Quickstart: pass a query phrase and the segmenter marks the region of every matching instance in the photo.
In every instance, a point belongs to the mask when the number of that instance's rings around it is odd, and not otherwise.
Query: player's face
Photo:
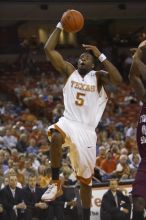
[[[93,58],[91,54],[87,53],[83,53],[79,58],[78,63],[78,69],[79,71],[82,70],[80,71],[84,70],[89,71],[93,69],[94,67]]]

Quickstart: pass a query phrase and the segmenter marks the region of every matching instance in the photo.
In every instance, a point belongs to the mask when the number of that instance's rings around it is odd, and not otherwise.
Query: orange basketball
[[[84,18],[83,16],[79,11],[75,10],[71,9],[73,10],[69,10],[64,13],[61,19],[61,22],[65,31],[70,32],[74,32],[74,33],[79,31],[83,28],[84,24]]]

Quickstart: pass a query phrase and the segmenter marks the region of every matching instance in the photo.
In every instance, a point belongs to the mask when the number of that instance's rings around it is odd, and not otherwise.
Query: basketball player
[[[131,84],[135,91],[138,97],[142,102],[143,103],[138,121],[137,132],[137,141],[139,152],[141,157],[141,161],[137,171],[136,177],[132,187],[133,207],[133,216],[132,220],[144,220],[144,211],[146,204],[146,67],[144,62],[146,62],[146,41],[143,41],[136,50],[133,56],[133,60],[129,75],[129,77]]]
[[[57,71],[66,76],[67,80],[63,89],[64,103],[65,109],[64,114],[57,123],[50,126],[48,130],[48,134],[51,135],[51,147],[50,154],[51,152],[52,175],[53,182],[56,182],[59,186],[59,171],[61,159],[61,147],[65,142],[70,148],[70,156],[72,165],[80,182],[80,193],[83,211],[84,220],[89,220],[90,212],[91,196],[92,174],[93,174],[96,161],[96,141],[97,139],[95,129],[97,126],[105,109],[108,98],[104,88],[104,83],[111,82],[116,84],[121,82],[121,76],[115,66],[109,62],[105,55],[100,52],[97,47],[90,45],[83,45],[85,52],[79,57],[77,70],[71,63],[64,60],[60,53],[55,50],[63,27],[60,21],[46,43],[45,50],[47,56]],[[55,183],[54,186],[49,187],[42,199],[50,200],[53,199],[56,194],[59,193],[60,187],[55,190]],[[103,63],[106,71],[94,71],[95,66],[94,57],[98,60]],[[92,52],[92,56],[89,52]]]

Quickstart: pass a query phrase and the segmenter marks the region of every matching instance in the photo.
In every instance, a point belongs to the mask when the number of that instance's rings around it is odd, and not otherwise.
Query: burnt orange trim
[[[51,136],[51,132],[49,130],[48,132],[48,136]]]
[[[90,178],[84,178],[80,176],[77,176],[77,179],[82,183],[86,185],[89,185],[92,179],[92,175]]]

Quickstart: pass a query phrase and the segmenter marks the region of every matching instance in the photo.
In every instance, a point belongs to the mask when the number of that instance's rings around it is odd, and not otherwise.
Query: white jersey
[[[100,120],[105,109],[106,104],[108,99],[105,91],[103,87],[101,89],[100,93],[98,93],[96,71],[91,71],[83,77],[79,74],[77,70],[75,70],[70,76],[67,81],[63,89],[64,103],[65,109],[64,113],[64,117],[70,120],[75,121],[93,128],[96,128]]]

